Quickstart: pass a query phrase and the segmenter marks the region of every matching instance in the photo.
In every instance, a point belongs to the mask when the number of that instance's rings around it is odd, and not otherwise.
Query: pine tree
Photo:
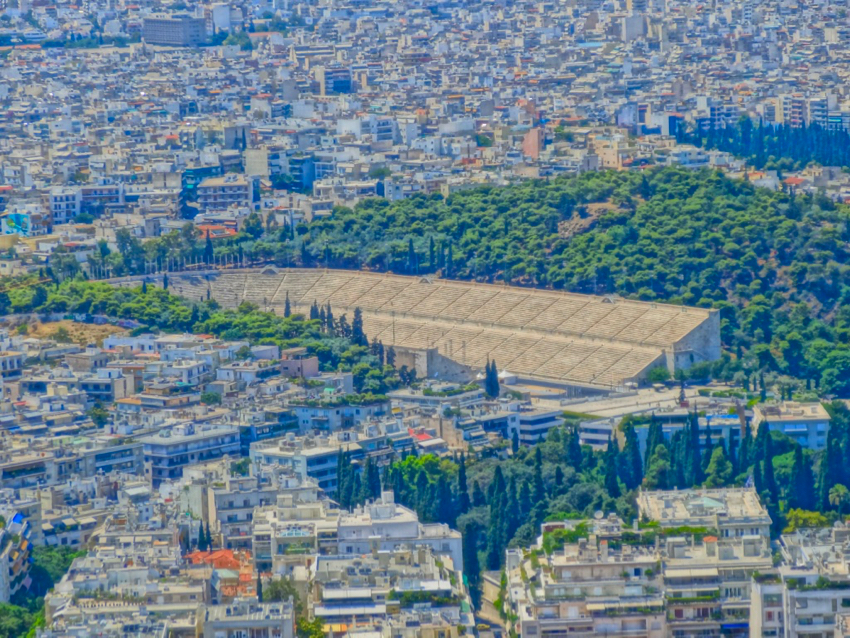
[[[284,312],[284,317],[288,317],[287,318],[291,316],[291,305],[289,297],[288,291],[287,291],[285,299]]]
[[[733,471],[732,465],[726,457],[725,450],[722,445],[717,445],[713,450],[706,468],[706,478],[703,486],[710,488],[726,487],[731,479]]]

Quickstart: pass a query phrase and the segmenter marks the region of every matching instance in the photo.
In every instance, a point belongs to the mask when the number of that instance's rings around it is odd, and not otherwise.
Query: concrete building
[[[821,403],[802,403],[786,401],[772,404],[757,404],[753,406],[752,435],[756,435],[761,424],[765,422],[771,431],[779,431],[793,439],[803,447],[815,450],[820,450],[826,447],[830,421],[830,416]]]
[[[237,428],[226,426],[186,424],[160,431],[156,434],[139,438],[138,441],[144,446],[145,472],[156,488],[163,480],[181,477],[184,466],[229,455],[239,456],[240,447],[239,432]]]
[[[507,595],[511,613],[517,615],[516,630],[524,636],[551,638],[569,635],[615,636],[646,638],[663,638],[668,635],[661,575],[658,569],[662,554],[654,547],[632,547],[624,545],[622,550],[610,547],[609,541],[591,533],[589,538],[581,538],[575,543],[565,543],[564,547],[532,561],[518,549],[508,550],[505,573],[508,579]]]
[[[673,528],[687,526],[717,530],[721,538],[756,536],[769,538],[771,521],[766,509],[760,502],[755,490],[751,488],[724,488],[722,489],[700,489],[656,491],[640,490],[637,500],[639,516],[659,523],[662,528]]]
[[[143,37],[146,43],[155,45],[185,47],[190,46],[196,46],[203,43],[206,39],[206,24],[204,18],[197,18],[187,14],[155,14],[149,17],[144,18],[143,27]]]
[[[204,611],[198,626],[202,628],[200,635],[204,638],[294,638],[295,621],[292,603],[288,601],[269,603],[260,603],[250,599],[238,599],[227,605],[208,606]]]
[[[30,584],[29,578],[31,545],[31,523],[22,513],[12,510],[3,510],[5,525],[0,530],[0,602],[7,603],[19,591],[28,589]]]

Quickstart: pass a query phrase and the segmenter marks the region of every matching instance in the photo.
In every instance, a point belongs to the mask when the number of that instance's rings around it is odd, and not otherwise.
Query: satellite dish
[[[600,520],[604,518],[604,514],[601,510],[594,512],[594,517],[596,520]]]

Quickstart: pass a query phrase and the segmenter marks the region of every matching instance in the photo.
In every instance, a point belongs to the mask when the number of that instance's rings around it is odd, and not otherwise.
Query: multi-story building
[[[536,638],[555,638],[559,636],[633,636],[637,638],[663,638],[668,634],[660,568],[661,554],[655,546],[620,545],[589,531],[586,536],[547,553],[532,548],[530,554],[518,549],[508,550],[506,566],[508,606],[517,619],[514,627],[521,635]],[[544,540],[553,532],[544,532]]]
[[[254,509],[274,504],[279,489],[277,483],[267,483],[261,486],[255,476],[234,476],[228,471],[223,478],[223,485],[218,481],[207,489],[209,520],[214,521],[213,533],[219,533],[221,537],[220,546],[229,549],[252,549],[252,526]]]
[[[200,636],[206,638],[293,638],[295,634],[295,619],[291,600],[271,603],[258,603],[254,599],[235,599],[231,604],[207,606],[199,618]]]
[[[203,43],[206,38],[206,23],[204,18],[197,18],[187,14],[155,14],[144,19],[143,26],[143,38],[147,44],[170,46],[196,46]]]
[[[658,523],[661,528],[667,529],[681,527],[700,527],[710,530],[716,530],[721,539],[728,538],[757,536],[769,538],[771,521],[766,509],[760,502],[756,491],[752,488],[725,488],[721,489],[707,489],[640,491],[637,500],[639,516]]]
[[[752,435],[756,436],[759,426],[764,423],[773,431],[781,432],[793,439],[803,447],[815,450],[825,449],[830,423],[830,415],[820,402],[802,403],[787,401],[777,403],[756,404],[753,408]]]
[[[670,636],[691,635],[689,631],[704,635],[725,635],[745,637],[750,635],[749,626],[752,576],[770,569],[773,565],[769,537],[758,535],[718,539],[714,536],[705,536],[699,545],[684,537],[668,537],[663,565],[664,587],[668,612],[668,628]]]
[[[29,578],[31,543],[31,523],[22,513],[14,510],[4,510],[4,525],[0,530],[0,602],[6,603],[19,591],[28,589],[30,584]]]
[[[233,206],[253,209],[259,199],[258,182],[255,177],[246,175],[229,174],[219,177],[210,177],[205,179],[197,186],[198,202],[202,211],[218,211],[225,210]]]
[[[139,438],[144,447],[145,473],[152,481],[155,488],[164,480],[181,477],[183,468],[188,465],[229,455],[238,455],[240,449],[239,432],[237,428],[227,426],[186,424],[163,430],[156,434]]]
[[[330,502],[320,497],[314,482],[300,483],[294,490],[282,489],[274,506],[256,509],[254,513],[254,554],[266,570],[284,573],[291,562],[289,558],[307,551],[323,554],[360,555],[382,550],[388,550],[400,545],[429,546],[435,553],[448,555],[457,569],[463,569],[462,538],[460,533],[443,524],[422,524],[415,512],[394,502],[393,492],[384,492],[380,500],[346,513],[334,508]]]

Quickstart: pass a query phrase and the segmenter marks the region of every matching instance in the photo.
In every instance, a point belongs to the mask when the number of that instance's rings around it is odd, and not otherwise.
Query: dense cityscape
[[[744,638],[850,638],[850,52],[847,2],[626,0],[543,2],[133,1],[0,0],[0,638]]]

